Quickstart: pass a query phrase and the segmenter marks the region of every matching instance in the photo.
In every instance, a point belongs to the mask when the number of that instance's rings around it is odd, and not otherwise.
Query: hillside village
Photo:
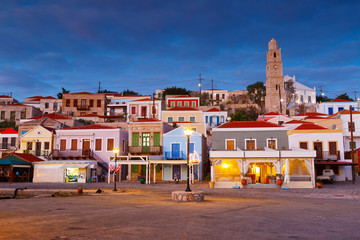
[[[148,184],[164,181],[186,180],[188,163],[191,182],[210,180],[214,188],[251,187],[271,187],[286,186],[292,188],[314,188],[325,170],[331,169],[335,176],[331,181],[352,181],[359,170],[360,144],[360,101],[341,99],[326,100],[321,93],[318,97],[314,86],[308,87],[296,81],[295,76],[284,76],[280,49],[275,39],[268,43],[265,86],[262,82],[251,83],[246,90],[205,89],[196,92],[180,88],[156,89],[151,97],[127,90],[117,93],[101,90],[97,93],[63,91],[57,98],[50,96],[38,96],[26,97],[22,103],[11,96],[0,96],[1,125],[5,127],[0,129],[0,182],[58,182],[62,183],[139,181]],[[191,130],[189,135],[185,130]]]

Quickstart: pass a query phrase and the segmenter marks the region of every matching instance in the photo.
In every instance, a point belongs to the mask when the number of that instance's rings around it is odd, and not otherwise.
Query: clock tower
[[[285,114],[286,110],[286,100],[284,88],[284,83],[283,70],[281,58],[281,49],[278,48],[278,44],[276,40],[272,39],[268,44],[267,58],[266,71],[266,85],[265,108],[265,113],[272,112],[277,112]]]

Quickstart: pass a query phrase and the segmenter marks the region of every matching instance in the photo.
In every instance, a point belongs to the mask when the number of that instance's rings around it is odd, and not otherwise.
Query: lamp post
[[[191,135],[193,131],[190,129],[185,129],[185,134],[187,137],[187,187],[185,191],[186,192],[191,192],[190,186],[189,183],[189,164],[190,148],[189,150],[190,146],[190,135]]]
[[[116,184],[116,179],[117,163],[117,155],[119,151],[119,150],[120,149],[116,148],[114,149],[113,150],[113,151],[115,155],[114,160],[115,164],[114,173],[114,186],[113,191],[117,191]]]

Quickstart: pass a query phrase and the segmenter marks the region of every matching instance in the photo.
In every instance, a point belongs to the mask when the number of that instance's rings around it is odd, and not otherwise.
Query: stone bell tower
[[[266,71],[266,85],[265,108],[265,113],[272,112],[277,112],[285,114],[286,110],[286,98],[284,88],[284,83],[283,70],[281,58],[281,49],[278,48],[278,44],[276,40],[272,39],[268,44],[267,58]]]

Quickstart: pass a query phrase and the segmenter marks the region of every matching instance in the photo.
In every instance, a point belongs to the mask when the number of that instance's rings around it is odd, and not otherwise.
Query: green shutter
[[[154,146],[160,146],[160,132],[154,132]]]
[[[139,173],[138,165],[131,165],[131,169],[132,173]]]
[[[134,147],[138,147],[139,145],[139,133],[132,133],[132,146]]]

